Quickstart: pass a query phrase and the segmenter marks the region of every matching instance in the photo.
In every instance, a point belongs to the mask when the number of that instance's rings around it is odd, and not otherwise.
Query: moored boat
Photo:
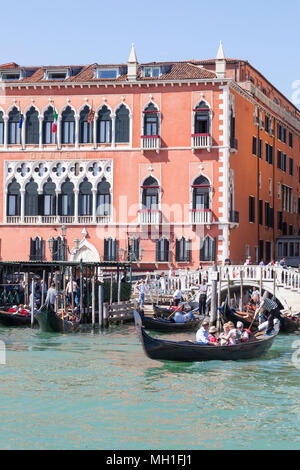
[[[198,329],[200,325],[200,318],[194,318],[183,323],[176,323],[170,320],[163,318],[153,318],[141,315],[142,322],[144,327],[153,331],[177,333],[181,332],[192,331]]]
[[[235,325],[239,321],[243,322],[245,328],[250,328],[248,327],[252,324],[252,320],[246,318],[242,315],[240,315],[238,311],[229,308],[227,304],[220,309],[222,314],[225,321],[232,321]],[[289,333],[297,331],[300,331],[300,321],[296,319],[294,320],[282,314],[281,315],[281,324],[280,331],[282,332]],[[259,325],[259,321],[255,320],[252,325],[254,329],[257,329]]]
[[[31,326],[31,314],[25,315],[19,313],[7,312],[1,309],[0,314],[0,324],[10,327],[18,327],[23,326],[21,327]],[[35,317],[34,320],[34,324],[37,324],[37,321]]]
[[[232,360],[251,359],[259,357],[268,351],[271,347],[277,333],[271,336],[262,336],[246,342],[228,346],[224,346],[202,345],[195,342],[183,341],[179,342],[156,339],[147,334],[142,324],[142,320],[138,312],[134,312],[135,322],[144,351],[149,358],[157,360],[165,360],[189,362],[194,362],[216,360]]]
[[[73,321],[62,319],[59,315],[55,313],[51,306],[46,304],[36,313],[36,317],[39,324],[41,330],[45,332],[68,333],[77,331],[79,327],[79,320]]]

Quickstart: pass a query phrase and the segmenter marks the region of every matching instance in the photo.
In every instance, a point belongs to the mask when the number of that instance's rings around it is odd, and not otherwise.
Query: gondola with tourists
[[[196,317],[187,320],[183,323],[177,323],[173,321],[169,318],[154,318],[143,315],[145,314],[140,314],[142,320],[143,326],[147,329],[160,332],[166,333],[170,332],[171,333],[177,333],[189,331],[193,331],[199,328],[200,324],[200,318]]]
[[[157,360],[164,360],[190,362],[208,361],[215,360],[238,360],[253,359],[259,357],[268,351],[271,347],[274,340],[277,335],[277,332],[270,336],[255,337],[247,342],[228,346],[222,346],[204,345],[188,341],[182,341],[178,342],[156,339],[147,334],[142,324],[142,319],[138,312],[134,312],[135,322],[142,345],[145,353],[149,358]]]
[[[225,321],[232,321],[236,325],[238,321],[242,321],[246,329],[251,325],[253,325],[253,329],[257,329],[259,325],[259,322],[256,318],[254,321],[248,317],[243,316],[245,315],[240,315],[238,311],[229,307],[227,303],[228,302],[224,302],[221,308],[219,309]],[[296,331],[300,331],[300,320],[296,317],[293,319],[281,314],[281,325],[280,332],[291,333]],[[255,312],[253,316],[254,319]]]
[[[176,310],[176,307],[172,307],[168,308],[166,307],[162,307],[155,304],[152,304],[154,315],[154,317],[167,317],[171,315],[174,310]],[[195,311],[199,309],[199,304],[196,302],[185,302],[182,306],[182,311],[187,312],[191,311]]]
[[[0,312],[0,324],[1,324],[8,327],[30,327],[31,325],[31,315],[30,313],[26,314],[24,314],[17,312],[11,312],[4,310],[6,309],[1,309]],[[35,317],[34,320],[34,324],[37,324],[37,321]]]
[[[50,303],[48,304],[44,304],[36,314],[37,321],[38,321],[41,331],[48,332],[65,333],[69,333],[76,332],[79,328],[80,322],[78,318],[74,319],[75,320],[70,320],[64,317],[64,320],[61,314],[54,311]]]

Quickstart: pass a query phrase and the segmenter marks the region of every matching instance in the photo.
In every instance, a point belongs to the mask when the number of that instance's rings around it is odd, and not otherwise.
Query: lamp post
[[[65,261],[67,252],[70,253],[70,251],[66,241],[66,233],[67,227],[63,224],[61,228],[62,244],[61,251],[60,248],[57,244],[57,248],[55,251],[54,247],[54,243],[55,241],[53,237],[51,237],[47,240],[49,249],[52,255],[52,260],[54,260],[54,257],[57,256],[61,255],[62,259],[62,261]],[[76,242],[77,249],[80,241],[77,239],[73,241]]]

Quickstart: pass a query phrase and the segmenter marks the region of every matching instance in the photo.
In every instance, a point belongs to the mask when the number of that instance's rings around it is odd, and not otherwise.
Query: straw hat
[[[211,333],[212,334],[217,332],[217,328],[214,326],[213,326],[209,328],[209,333]]]

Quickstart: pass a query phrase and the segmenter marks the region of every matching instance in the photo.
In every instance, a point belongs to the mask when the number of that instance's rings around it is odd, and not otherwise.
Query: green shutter
[[[189,239],[187,239],[185,243],[186,243],[185,250],[185,255],[186,259],[184,259],[188,262],[192,261],[191,260],[191,240]]]
[[[157,262],[160,261],[160,240],[156,240],[156,260]]]
[[[200,261],[204,261],[205,256],[204,245],[204,238],[202,237],[200,237]]]
[[[175,252],[175,259],[176,261],[180,261],[179,256],[180,251],[179,250],[179,241],[180,240],[176,239]]]
[[[112,261],[116,261],[117,259],[117,240],[115,239],[113,240],[112,241]]]
[[[212,247],[211,251],[212,255],[211,256],[211,260],[214,261],[216,260],[216,238],[214,238],[211,242],[211,249]]]
[[[109,241],[108,239],[104,239],[104,261],[108,261],[109,253],[109,249],[108,245]]]

